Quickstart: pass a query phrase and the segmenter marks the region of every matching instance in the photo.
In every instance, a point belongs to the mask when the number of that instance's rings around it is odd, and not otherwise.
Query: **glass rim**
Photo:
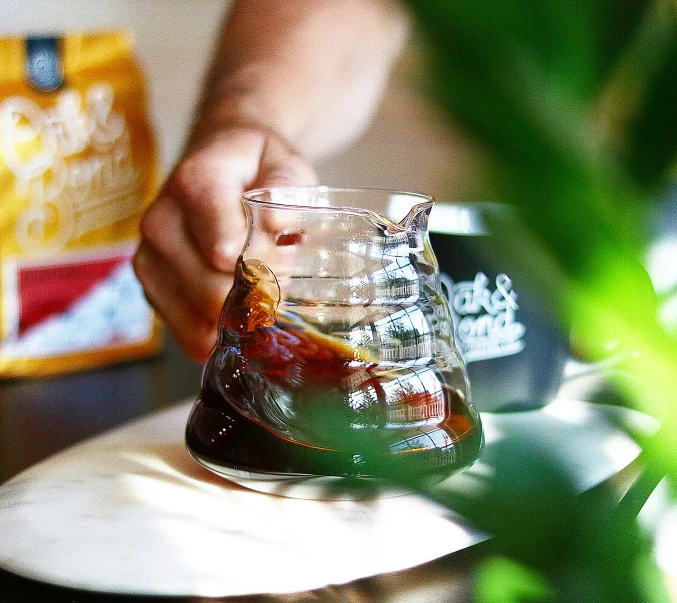
[[[346,196],[350,194],[362,196],[373,195],[379,195],[386,201],[394,197],[406,198],[412,200],[411,208],[422,205],[433,205],[435,201],[434,197],[425,193],[395,189],[375,187],[338,187],[323,185],[313,185],[309,186],[285,186],[256,188],[245,192],[241,195],[242,200],[253,204],[275,208],[282,208],[316,212],[339,211],[361,214],[380,215],[368,208],[348,204],[334,205],[306,205],[302,203],[283,203],[272,200],[260,198],[265,195],[273,196],[274,192],[291,194],[295,192],[304,193],[313,193],[318,196],[322,194]]]

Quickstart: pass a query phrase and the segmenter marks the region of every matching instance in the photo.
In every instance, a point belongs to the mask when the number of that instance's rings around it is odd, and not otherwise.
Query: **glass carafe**
[[[443,478],[477,460],[483,442],[479,416],[470,403],[466,372],[454,342],[450,311],[440,286],[437,264],[428,239],[427,220],[434,201],[425,195],[381,190],[313,188],[262,189],[244,194],[243,201],[249,230],[221,316],[218,342],[204,369],[201,392],[188,421],[186,437],[190,453],[204,466],[247,487],[276,493],[316,497],[370,483],[407,483],[420,477]],[[389,221],[371,208],[386,207],[393,197],[407,201],[411,209],[400,222]]]

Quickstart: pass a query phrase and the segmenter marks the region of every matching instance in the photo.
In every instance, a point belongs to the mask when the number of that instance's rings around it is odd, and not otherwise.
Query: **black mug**
[[[558,324],[533,286],[507,254],[491,231],[504,220],[514,220],[515,216],[510,207],[491,203],[469,204],[436,204],[432,211],[429,224],[430,240],[439,264],[441,282],[447,296],[454,321],[457,345],[466,363],[470,385],[472,403],[481,411],[502,412],[533,409],[545,406],[555,398],[564,376],[570,348],[567,329]]]

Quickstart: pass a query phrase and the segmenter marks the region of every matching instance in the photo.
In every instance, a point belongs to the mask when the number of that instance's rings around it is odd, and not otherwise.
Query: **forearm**
[[[386,83],[391,66],[406,38],[407,18],[395,0],[236,0],[221,35],[219,46],[206,86],[192,138],[194,142],[222,126],[233,124],[256,124],[272,130],[310,159],[317,159],[347,144],[364,129],[377,105]]]

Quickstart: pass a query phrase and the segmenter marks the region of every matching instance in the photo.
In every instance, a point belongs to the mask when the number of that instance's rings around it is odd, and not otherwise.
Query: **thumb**
[[[259,172],[251,188],[259,188],[291,186],[311,186],[317,184],[317,177],[314,170],[307,160],[281,140],[274,136],[268,136],[262,152]]]
[[[311,165],[299,154],[276,137],[269,137],[263,150],[259,173],[252,188],[293,187],[313,186],[317,184],[317,176]],[[283,212],[275,212],[271,211],[263,213],[263,227],[271,233],[278,233],[287,229],[291,226],[290,217]]]

